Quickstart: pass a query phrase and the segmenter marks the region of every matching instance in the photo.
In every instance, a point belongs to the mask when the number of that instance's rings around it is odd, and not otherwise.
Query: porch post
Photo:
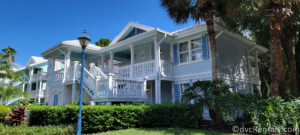
[[[104,70],[104,56],[105,55],[101,54],[101,67],[100,65],[101,70]]]
[[[161,102],[161,85],[160,70],[160,45],[159,45],[156,37],[153,38],[154,42],[154,46],[155,60],[155,67],[154,72],[156,76],[155,83],[155,102],[156,104],[160,104]]]
[[[130,67],[131,65],[130,72],[130,78],[134,78],[133,77],[134,73],[133,75],[134,69],[134,52],[135,54],[134,50],[134,46],[132,45],[130,46],[131,54],[131,63]]]
[[[67,78],[66,75],[67,77],[67,73],[70,63],[70,57],[71,51],[72,50],[68,49],[66,55],[65,53],[64,66],[64,75],[63,82],[65,82]]]
[[[73,83],[72,86],[72,103],[75,103],[76,101],[76,83]]]
[[[40,105],[40,100],[42,88],[42,80],[39,81],[39,85],[38,98],[38,102]]]
[[[255,53],[255,68],[258,68],[258,55],[256,50]]]
[[[114,53],[112,52],[110,52],[110,73],[113,73],[114,69],[113,70],[114,63],[113,65]]]

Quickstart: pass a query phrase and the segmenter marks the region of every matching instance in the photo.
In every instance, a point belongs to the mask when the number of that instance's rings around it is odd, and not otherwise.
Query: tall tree
[[[215,37],[214,20],[214,16],[216,12],[215,6],[213,4],[213,0],[161,0],[161,5],[166,8],[169,15],[177,24],[184,23],[186,23],[190,17],[195,21],[198,22],[201,20],[203,20],[206,22],[210,44],[211,53],[212,57],[212,69],[213,79],[215,82],[218,78],[217,72],[216,51],[216,41]]]
[[[109,40],[111,39],[104,38],[100,38],[99,41],[95,42],[96,45],[100,47],[105,47],[109,45],[111,41]]]
[[[210,46],[212,58],[212,77],[215,82],[218,78],[217,70],[216,51],[216,41],[215,37],[214,20],[214,16],[216,12],[217,11],[215,6],[214,5],[214,0],[161,0],[161,5],[166,8],[169,15],[177,24],[186,23],[190,17],[195,21],[198,22],[202,20],[204,20],[206,24],[210,43]],[[222,117],[220,108],[216,108],[216,110],[214,110],[216,114],[216,124],[220,126],[223,122],[222,121]]]
[[[4,54],[1,55],[2,58],[4,58],[5,62],[9,64],[11,64],[11,60],[13,62],[15,62],[15,55],[18,53],[13,48],[9,46],[10,47],[6,48],[2,49],[2,50]]]

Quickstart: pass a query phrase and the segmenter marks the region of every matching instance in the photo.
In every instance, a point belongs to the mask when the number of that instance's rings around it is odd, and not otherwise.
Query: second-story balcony
[[[47,80],[47,73],[46,72],[42,72],[41,71],[37,72],[37,73],[32,75],[30,78],[31,81],[42,80]]]
[[[116,73],[114,74],[116,74],[118,78],[126,79],[131,78],[142,78],[146,76],[154,76],[156,75],[155,68],[155,62],[153,59],[152,61],[148,61],[139,63],[133,65],[133,69],[132,72],[134,73],[131,73],[131,65],[120,67],[118,69]],[[173,67],[171,63],[167,61],[161,60],[160,63],[160,72],[162,76],[171,76],[172,74]]]

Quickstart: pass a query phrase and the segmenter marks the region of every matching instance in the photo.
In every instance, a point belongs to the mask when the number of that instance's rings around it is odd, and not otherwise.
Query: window
[[[199,38],[188,41],[181,43],[179,43],[179,52],[178,56],[179,60],[179,63],[182,63],[194,61],[199,61],[205,59],[207,59],[209,54],[208,53],[209,50],[205,50],[208,48],[208,44],[206,44],[206,36]]]
[[[200,39],[195,39],[197,40],[192,40],[191,42],[192,56],[192,61],[199,60],[203,59],[202,58],[202,53],[201,55],[202,51],[201,49],[202,47],[202,40]]]
[[[190,83],[183,83],[185,84],[181,84],[181,93],[183,93],[186,89],[190,87]]]
[[[189,60],[189,48],[188,50],[189,46],[188,48],[188,42],[183,42],[185,43],[180,43],[179,46],[179,53],[180,63],[188,62]]]
[[[36,90],[36,83],[32,83],[31,88],[31,90]]]

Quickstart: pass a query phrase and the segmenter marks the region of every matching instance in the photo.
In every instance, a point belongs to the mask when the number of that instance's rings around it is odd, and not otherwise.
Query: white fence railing
[[[250,76],[253,78],[259,78],[259,69],[257,68],[250,67]]]
[[[113,74],[109,74],[108,76],[101,71],[100,69],[93,65],[90,65],[90,71],[88,71],[85,67],[84,72],[84,83],[83,81],[85,91],[94,99],[100,99],[98,100],[105,99],[110,100],[111,98],[118,99],[122,99],[123,101],[132,99],[133,98],[146,100],[147,96],[146,95],[145,88],[145,81],[128,80],[122,79],[116,79]],[[77,62],[76,62],[68,68],[67,75],[67,81],[70,80],[75,80],[79,82],[80,81],[81,71],[81,66],[82,65]]]

